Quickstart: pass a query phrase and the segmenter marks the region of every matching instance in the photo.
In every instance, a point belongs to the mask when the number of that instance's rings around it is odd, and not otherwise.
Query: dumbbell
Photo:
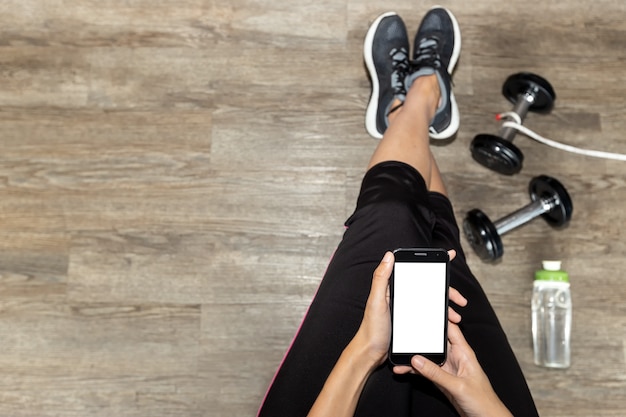
[[[571,198],[565,188],[557,179],[544,175],[540,175],[532,179],[529,184],[529,192],[531,203],[512,213],[496,221],[492,222],[486,214],[477,208],[468,212],[463,224],[463,230],[470,244],[474,250],[483,260],[493,261],[503,256],[503,246],[501,236],[541,215],[552,227],[560,227],[566,225],[571,218],[573,209]]]
[[[482,165],[499,173],[507,175],[513,175],[521,170],[524,156],[520,149],[511,142],[518,131],[510,127],[502,127],[497,135],[485,134],[480,134],[474,137],[470,147],[473,158]],[[503,84],[502,93],[514,106],[512,111],[518,115],[521,124],[529,111],[541,113],[548,113],[552,109],[556,94],[548,81],[536,74],[525,72],[521,72],[508,77]]]

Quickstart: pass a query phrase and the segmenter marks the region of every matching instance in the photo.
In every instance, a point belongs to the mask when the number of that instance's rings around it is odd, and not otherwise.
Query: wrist
[[[484,416],[503,417],[513,417],[511,413],[508,409],[504,404],[494,392],[494,398],[491,404],[490,410]]]
[[[369,374],[375,369],[383,363],[386,358],[386,349],[383,353],[376,346],[369,342],[368,338],[364,337],[360,331],[359,331],[347,346],[344,352],[349,355],[354,365],[364,370]]]
[[[492,388],[489,385],[489,392],[484,391],[476,393],[475,398],[481,398],[482,402],[478,408],[480,411],[480,416],[485,417],[513,417],[511,413]]]

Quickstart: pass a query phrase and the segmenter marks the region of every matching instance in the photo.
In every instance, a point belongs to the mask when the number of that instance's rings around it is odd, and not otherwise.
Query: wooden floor
[[[401,13],[412,33],[430,5],[412,1],[332,0],[282,2],[266,0],[125,0],[4,0],[0,10],[0,416],[220,416],[253,416],[318,284],[354,204],[365,165],[377,142],[365,133],[363,115],[370,87],[362,61],[362,41],[371,20],[389,8]],[[529,202],[526,187],[533,175],[549,174],[564,182],[574,201],[574,217],[568,229],[553,231],[540,219],[505,236],[505,257],[496,265],[483,263],[472,254],[469,260],[500,316],[543,416],[625,416],[626,400],[626,164],[564,153],[519,136],[514,140],[526,156],[524,170],[513,177],[501,177],[472,161],[467,147],[476,133],[496,133],[495,113],[512,108],[500,93],[503,80],[512,72],[533,71],[551,80],[558,97],[551,115],[529,114],[525,124],[546,136],[576,146],[626,153],[626,3],[622,0],[521,1],[441,1],[456,13],[463,35],[463,51],[454,79],[461,115],[461,128],[454,142],[434,148],[459,217],[477,206],[495,219]],[[543,258],[560,258],[571,275],[574,309],[572,368],[562,371],[541,369],[532,364],[530,302],[533,274]]]

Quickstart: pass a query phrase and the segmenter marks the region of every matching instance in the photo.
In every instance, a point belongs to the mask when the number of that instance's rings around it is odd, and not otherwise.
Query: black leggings
[[[435,247],[457,250],[457,256],[451,263],[451,285],[469,300],[467,307],[452,306],[463,315],[460,327],[500,398],[515,416],[537,416],[537,411],[523,375],[502,328],[482,288],[469,269],[459,241],[459,231],[450,202],[445,196],[428,191],[422,176],[413,168],[400,162],[385,162],[372,167],[364,177],[355,212],[346,222],[347,229],[332,259],[306,316],[269,389],[259,412],[259,416],[286,417],[306,416],[342,351],[354,336],[361,322],[374,271],[386,251],[401,247]],[[394,375],[389,364],[377,369],[369,378],[359,401],[355,416],[457,416],[454,408],[434,385],[418,375]]]

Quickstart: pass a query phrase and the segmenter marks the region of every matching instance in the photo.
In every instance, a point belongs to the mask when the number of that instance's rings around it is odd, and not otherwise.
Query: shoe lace
[[[393,71],[391,75],[391,86],[395,95],[406,95],[404,79],[410,70],[410,66],[408,58],[408,51],[404,48],[395,48],[390,51],[390,55],[392,59],[392,63]]]
[[[420,68],[425,67],[430,67],[436,69],[438,69],[442,67],[441,59],[437,50],[438,40],[432,37],[425,37],[419,43],[417,49],[414,54],[416,58],[410,61],[411,70],[415,71]]]

